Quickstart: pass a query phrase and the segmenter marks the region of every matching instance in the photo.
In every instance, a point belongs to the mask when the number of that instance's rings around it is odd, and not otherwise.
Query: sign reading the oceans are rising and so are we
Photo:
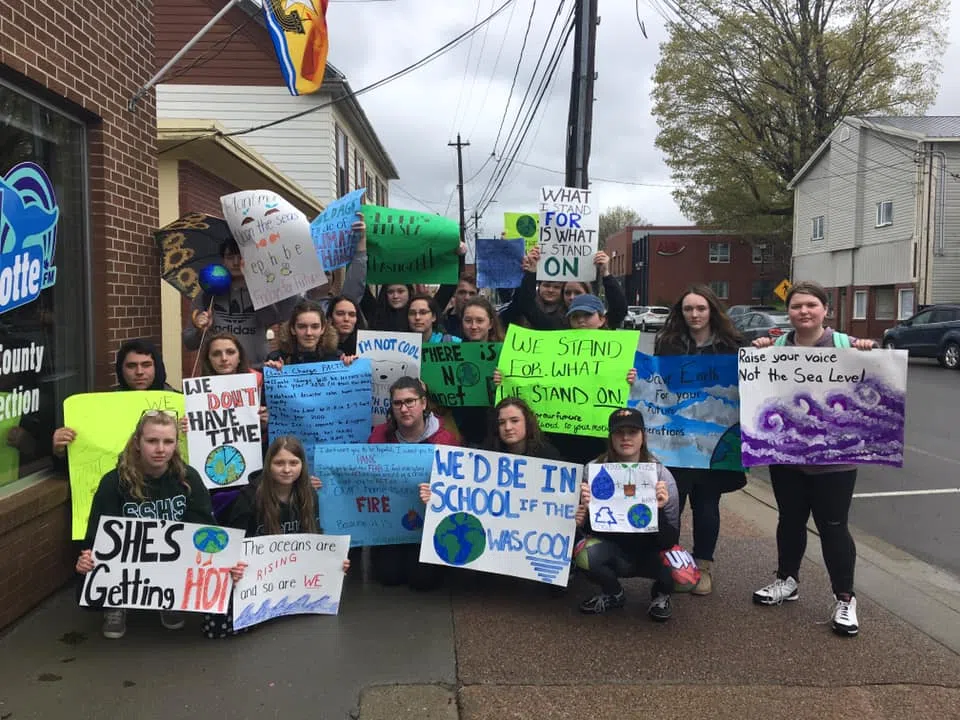
[[[419,484],[429,482],[434,458],[433,446],[424,444],[399,444],[325,445],[316,448],[314,460],[314,473],[323,483],[318,493],[321,527],[333,533],[349,533],[353,547],[420,543],[424,508],[419,496]]]
[[[367,282],[371,284],[412,283],[457,283],[459,270],[458,250],[460,239],[460,226],[451,219],[428,213],[382,207],[368,204],[361,208],[366,225],[368,256]]]
[[[658,509],[656,499],[656,484],[658,477],[658,466],[654,463],[608,463],[586,465],[591,494],[589,506],[590,530],[597,532],[630,533],[653,533],[658,531]]]
[[[538,265],[537,276],[539,280],[559,281],[570,280],[589,282],[596,278],[596,269],[593,259],[598,250],[599,216],[592,200],[592,191],[583,189],[558,186],[541,187],[539,202],[540,219],[539,234],[541,257]]]
[[[502,376],[501,397],[517,396],[526,401],[538,416],[542,431],[551,432],[606,437],[611,410],[626,407],[629,395],[627,375],[633,364],[640,333],[634,331],[582,330],[560,331],[533,331],[514,325],[510,326],[497,365]]]
[[[164,520],[154,520],[103,516],[92,549],[94,568],[84,578],[80,604],[89,607],[136,608],[224,614],[227,610],[232,588],[231,570],[243,557],[242,545],[245,532],[240,530]]]
[[[326,283],[326,277],[313,243],[309,221],[303,213],[277,193],[266,190],[249,190],[222,196],[221,201],[224,217],[240,249],[244,263],[243,272],[254,307],[258,309],[300,294]]]
[[[328,272],[348,265],[352,259],[356,248],[357,236],[351,229],[360,210],[362,197],[366,189],[360,188],[330,203],[311,223],[310,227],[314,245],[320,258],[324,270]]]
[[[437,445],[431,478],[431,498],[427,508],[419,561],[517,577],[563,586],[567,585],[575,531],[575,517],[582,466],[530,457]]]
[[[338,613],[344,575],[342,567],[350,546],[350,537],[314,534],[288,534],[280,536],[261,536],[243,540],[243,559],[247,564],[243,577],[235,585],[233,596],[233,628],[239,630],[278,617],[299,614],[319,614],[334,615]]]
[[[639,409],[645,418],[647,447],[657,459],[668,467],[742,470],[740,455],[740,411],[738,385],[737,360],[736,355],[652,356],[637,352],[634,364],[638,377],[631,388],[629,406]]]
[[[423,361],[420,377],[427,386],[430,399],[444,407],[488,407],[494,404],[496,389],[493,378],[503,343],[470,342],[457,344],[451,343],[436,343],[423,345]]]
[[[236,486],[248,484],[251,473],[262,469],[262,438],[259,414],[260,402],[256,376],[251,373],[240,373],[231,375],[208,376],[182,380],[186,415],[188,421],[187,442],[191,466],[197,470],[206,487],[214,489],[230,485]]]
[[[740,348],[739,363],[742,457],[744,466],[779,464],[819,465],[853,463],[903,466],[905,407],[907,375],[907,352],[900,350],[861,351],[848,348],[791,347]]]
[[[373,426],[385,423],[390,413],[390,387],[398,379],[405,376],[416,378],[420,377],[422,335],[418,333],[357,330],[357,355],[370,361],[372,370],[372,385],[373,389],[372,402]]]

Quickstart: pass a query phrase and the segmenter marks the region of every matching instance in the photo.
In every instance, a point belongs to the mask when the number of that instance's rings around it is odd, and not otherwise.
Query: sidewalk
[[[99,636],[99,616],[73,608],[69,593],[61,593],[0,637],[0,719],[36,718],[180,718],[195,717],[340,719],[359,716],[363,720],[503,720],[507,718],[595,718],[672,717],[695,718],[871,718],[960,717],[960,649],[945,631],[938,642],[886,608],[892,596],[903,614],[934,616],[960,629],[960,617],[953,608],[960,598],[946,578],[931,594],[896,576],[904,558],[889,558],[859,537],[858,591],[861,637],[836,638],[829,629],[831,598],[823,569],[809,558],[804,564],[801,601],[774,608],[752,606],[750,592],[773,577],[775,511],[761,501],[763,486],[753,481],[746,491],[726,496],[713,597],[675,596],[673,620],[661,626],[646,618],[647,580],[627,580],[628,607],[601,617],[580,617],[575,606],[593,589],[577,578],[565,595],[543,585],[458,572],[451,592],[423,595],[365,584],[357,574],[346,584],[339,618],[289,618],[228,641],[207,641],[197,635],[195,622],[186,633],[165,633],[152,618],[137,618],[122,641],[106,641]],[[819,545],[814,537],[808,555],[819,559]]]

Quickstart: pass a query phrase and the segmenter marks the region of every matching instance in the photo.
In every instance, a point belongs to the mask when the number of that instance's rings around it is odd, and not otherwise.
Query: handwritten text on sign
[[[476,259],[478,288],[519,288],[523,275],[522,262],[525,252],[523,239],[514,239],[502,240],[498,238],[491,239],[477,238],[476,243]]]
[[[243,485],[248,483],[250,474],[262,468],[262,443],[259,413],[260,402],[256,376],[250,372],[237,374],[202,377],[183,380],[183,387],[188,425],[187,439],[191,466],[197,470],[207,487],[213,489],[230,485]]]
[[[853,349],[792,347],[742,348],[739,352],[740,412],[743,464],[747,466],[777,464],[815,465],[857,463],[902,466],[907,374],[907,351],[891,350],[860,351]]]
[[[588,190],[558,186],[541,187],[539,200],[540,220],[539,232],[541,255],[537,273],[537,279],[555,281],[570,280],[590,282],[596,279],[596,270],[593,259],[598,250],[599,216],[592,202],[592,191]]]
[[[420,553],[420,562],[468,568],[479,571],[525,578],[562,586],[567,584],[575,530],[575,515],[582,466],[523,456],[437,445],[431,480],[431,498],[426,515]]]
[[[492,378],[503,343],[468,342],[463,344],[444,343],[426,344],[423,348],[423,363],[420,377],[426,383],[431,400],[444,407],[488,407],[494,404],[495,391]]]
[[[324,211],[313,220],[310,227],[314,245],[320,257],[324,270],[328,272],[349,264],[354,254],[357,237],[351,230],[361,206],[361,199],[366,190],[362,187],[328,204]]]
[[[372,444],[368,445],[325,445],[316,448],[313,473],[324,483],[319,491],[320,523],[325,530],[338,533],[349,533],[353,546],[366,546],[419,543],[423,526],[423,504],[419,499],[418,485],[429,482],[434,457],[433,446],[424,444]]]
[[[350,546],[350,536],[339,536],[308,534],[288,534],[249,538],[243,541],[244,561],[248,564],[243,577],[235,586],[233,598],[233,628],[237,630],[278,617],[297,614],[323,614],[334,615],[338,612],[344,575],[342,567]]]
[[[373,425],[380,425],[386,421],[390,411],[390,387],[398,378],[406,376],[416,378],[420,376],[422,335],[418,333],[394,332],[359,330],[357,336],[357,355],[370,361],[372,369],[373,396],[372,401]]]
[[[658,469],[656,463],[608,463],[587,465],[588,480],[591,492],[589,510],[591,530],[597,532],[632,533],[655,533],[658,529],[658,509],[656,499],[656,484],[658,477]]]
[[[534,331],[511,324],[497,364],[503,378],[501,389],[502,397],[516,396],[525,400],[537,414],[543,431],[599,437],[606,437],[609,415],[615,409],[626,407],[629,393],[627,374],[632,366],[639,337],[639,332],[599,330]]]
[[[460,227],[452,220],[434,214],[367,205],[361,207],[367,227],[368,259],[367,283],[374,284],[407,283],[457,283],[459,260],[456,252],[460,242]]]
[[[80,604],[89,607],[138,608],[223,614],[227,611],[232,585],[230,569],[241,560],[244,531],[189,523],[102,516],[92,550],[95,569],[85,575]]]

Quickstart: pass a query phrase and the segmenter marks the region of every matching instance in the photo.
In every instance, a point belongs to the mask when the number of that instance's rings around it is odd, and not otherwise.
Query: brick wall
[[[121,341],[138,335],[160,341],[159,255],[151,236],[157,221],[156,117],[153,93],[142,99],[135,114],[126,109],[129,98],[148,80],[154,69],[153,0],[128,0],[118,16],[116,4],[76,0],[37,0],[31,4],[0,2],[0,71],[6,80],[87,121],[93,304],[91,317],[95,389],[106,389],[114,383],[114,355]],[[0,578],[4,578],[0,625],[4,626],[70,577],[69,507],[63,479],[40,482],[0,501]],[[23,545],[43,548],[30,567],[23,566]]]

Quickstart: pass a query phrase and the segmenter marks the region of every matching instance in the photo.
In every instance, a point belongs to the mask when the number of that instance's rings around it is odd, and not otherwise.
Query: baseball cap
[[[605,315],[606,309],[602,300],[596,296],[591,294],[582,294],[573,299],[566,314],[568,317],[574,313],[579,312],[590,314],[596,313],[601,315]]]
[[[608,429],[611,434],[620,428],[629,427],[635,428],[643,431],[645,427],[643,416],[641,412],[634,408],[622,408],[614,411],[609,418]]]

